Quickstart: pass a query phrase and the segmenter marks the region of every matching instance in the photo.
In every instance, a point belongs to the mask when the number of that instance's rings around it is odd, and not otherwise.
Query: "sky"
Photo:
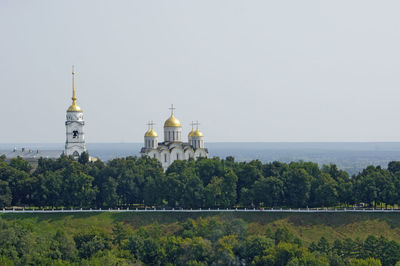
[[[189,132],[191,122],[198,120],[206,142],[240,142],[400,141],[400,29],[400,1],[319,1],[255,1],[229,0],[169,1],[35,0],[0,0],[0,68],[1,118],[0,143],[61,143],[65,141],[65,112],[71,103],[72,83],[71,66],[75,66],[78,103],[84,111],[86,142],[142,142],[148,120],[153,120],[161,141],[163,123],[169,116],[171,103],[176,107],[175,114],[182,124],[184,137]]]

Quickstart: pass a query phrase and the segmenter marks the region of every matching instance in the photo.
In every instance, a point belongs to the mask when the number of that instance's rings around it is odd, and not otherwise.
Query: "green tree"
[[[50,249],[50,256],[51,258],[56,260],[58,259],[72,261],[76,258],[77,253],[77,249],[76,249],[74,240],[69,236],[62,230],[57,230],[57,231],[53,238],[51,242]]]
[[[18,170],[23,171],[27,173],[30,173],[32,169],[32,166],[25,160],[18,156],[19,157],[11,159],[9,165],[14,168]]]
[[[312,185],[312,192],[311,190],[313,200],[312,205],[315,206],[325,207],[334,206],[338,203],[338,198],[339,196],[337,190],[337,182],[330,175],[326,173],[322,173],[320,177],[313,180]]]
[[[86,152],[82,152],[78,159],[78,162],[82,164],[86,164],[89,163],[89,154]]]
[[[214,263],[218,265],[239,265],[239,257],[235,255],[235,250],[237,249],[239,245],[239,241],[236,235],[227,235],[229,236],[224,236],[218,240],[216,244],[214,249],[215,251],[215,261]]]
[[[275,242],[276,245],[280,243],[280,242],[284,242],[289,243],[293,241],[294,239],[294,235],[285,227],[278,227],[276,231],[275,232],[274,236]]]
[[[9,186],[7,181],[0,180],[0,208],[3,208],[10,205],[12,201],[12,197],[11,190]]]
[[[186,265],[193,264],[193,262],[204,262],[207,264],[211,262],[213,257],[213,250],[212,245],[210,241],[201,237],[194,237],[192,238],[187,238],[183,240],[182,247],[183,251],[182,255],[179,260],[178,265]]]
[[[205,186],[210,183],[212,178],[216,176],[216,177],[220,177],[225,175],[225,170],[221,161],[218,157],[213,158],[209,159],[204,158],[195,162],[195,171],[197,176],[201,179],[204,186]]]
[[[317,245],[317,250],[322,253],[326,254],[330,252],[330,245],[326,238],[323,236],[322,236],[319,241]]]
[[[183,194],[181,196],[179,201],[179,205],[189,208],[198,208],[202,206],[203,202],[203,191],[204,189],[203,184],[199,177],[194,173],[193,169],[188,168],[182,173],[181,173],[179,177],[184,186],[183,190]]]
[[[353,259],[347,264],[350,266],[381,266],[382,264],[380,260],[378,259],[372,258],[368,258],[366,259]]]
[[[253,261],[255,257],[262,257],[264,253],[264,251],[274,246],[274,240],[266,237],[264,236],[256,235],[252,235],[247,238],[241,245],[239,249],[239,253],[241,258],[243,259],[249,264]]]
[[[296,207],[305,207],[309,198],[310,194],[311,182],[311,176],[303,169],[297,169],[295,168],[286,173],[283,178],[285,183],[285,195],[286,201],[289,206]]]
[[[79,258],[89,258],[98,252],[107,249],[111,249],[111,241],[108,235],[90,228],[89,230],[80,232],[74,236],[75,245],[78,251]]]
[[[62,202],[62,197],[61,192],[62,194],[63,179],[61,171],[57,170],[58,171],[47,171],[37,176],[32,197],[33,201],[36,206],[62,206],[63,200]]]
[[[63,201],[65,206],[85,207],[92,206],[96,197],[97,188],[92,185],[94,178],[86,174],[78,168],[78,163],[73,163],[70,167],[66,168],[62,171],[63,180],[62,193]]]
[[[273,207],[278,206],[283,204],[284,190],[284,186],[283,181],[278,178],[274,177],[270,177],[266,178],[262,177],[252,185],[251,191],[251,195],[253,196],[253,201],[256,205],[268,207],[267,206]]]

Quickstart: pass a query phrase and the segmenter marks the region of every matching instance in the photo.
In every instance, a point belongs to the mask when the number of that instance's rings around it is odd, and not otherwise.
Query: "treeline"
[[[0,265],[6,265],[278,265],[366,265],[370,266],[389,265],[400,265],[400,243],[381,237],[369,236],[366,240],[354,239],[337,239],[330,243],[324,236],[317,242],[306,247],[299,238],[285,227],[269,228],[262,232],[255,232],[249,228],[247,223],[240,219],[220,220],[213,216],[196,220],[190,219],[179,223],[175,223],[166,230],[163,224],[152,224],[134,229],[127,224],[115,222],[110,230],[100,227],[88,226],[73,232],[66,232],[67,228],[58,228],[57,232],[37,230],[36,225],[28,222],[19,220],[9,221],[0,219]]]
[[[89,162],[88,155],[84,153],[77,162],[71,157],[61,156],[58,160],[40,159],[37,168],[33,170],[27,162],[20,158],[6,161],[4,157],[0,159],[0,208],[14,206],[104,208],[127,207],[139,205],[176,208],[178,207],[187,208],[280,207],[294,208],[315,207],[350,206],[362,203],[372,206],[380,205],[384,207],[397,205],[400,201],[400,162],[390,162],[387,169],[373,166],[369,166],[357,175],[350,177],[345,171],[338,169],[334,164],[320,167],[314,162],[296,162],[288,163],[274,162],[264,164],[257,160],[249,162],[235,162],[233,157],[204,159],[185,161],[175,161],[165,173],[157,161],[147,157],[131,157],[114,159],[105,163],[101,161]]]

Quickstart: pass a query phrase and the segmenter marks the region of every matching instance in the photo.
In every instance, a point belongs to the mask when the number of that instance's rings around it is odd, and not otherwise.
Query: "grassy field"
[[[183,222],[190,218],[195,219],[211,217],[215,217],[221,221],[226,221],[234,219],[242,219],[248,223],[249,233],[260,234],[264,234],[269,228],[273,230],[279,227],[286,227],[296,235],[301,238],[306,245],[314,241],[318,241],[321,236],[325,236],[330,242],[338,238],[343,239],[349,237],[353,239],[357,238],[364,239],[369,235],[373,235],[378,236],[382,235],[389,239],[393,240],[400,241],[400,214],[396,213],[312,213],[309,214],[305,213],[64,213],[49,214],[38,213],[34,214],[0,214],[1,219],[12,221],[17,221],[31,225],[33,230],[41,234],[55,233],[58,228],[65,230],[68,233],[74,233],[83,229],[83,228],[92,226],[110,232],[115,222],[120,222],[132,230],[154,223],[160,224],[163,231],[172,233],[181,228],[178,222]]]

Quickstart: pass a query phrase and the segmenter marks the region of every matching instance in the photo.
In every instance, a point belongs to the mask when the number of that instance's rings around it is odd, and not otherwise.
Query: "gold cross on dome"
[[[176,108],[175,109],[173,104],[172,103],[170,108],[169,108],[171,111],[171,115],[175,114],[174,113],[174,111]]]
[[[152,120],[147,123],[148,129],[153,129],[153,127],[155,124]]]
[[[197,131],[200,124],[197,120],[196,122],[191,124],[194,124],[191,126],[196,126]]]

